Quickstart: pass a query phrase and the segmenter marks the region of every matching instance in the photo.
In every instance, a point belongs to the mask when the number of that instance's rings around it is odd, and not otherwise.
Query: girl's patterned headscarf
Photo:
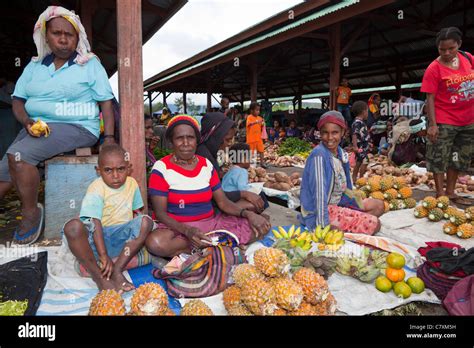
[[[49,6],[39,17],[34,27],[33,38],[37,48],[38,56],[32,58],[33,61],[42,61],[43,58],[52,52],[49,46],[46,42],[46,22],[54,18],[61,17],[70,22],[78,34],[78,42],[76,50],[78,54],[74,60],[76,64],[82,65],[86,64],[88,60],[96,56],[91,51],[90,45],[87,39],[87,35],[78,15],[71,11],[59,6]]]

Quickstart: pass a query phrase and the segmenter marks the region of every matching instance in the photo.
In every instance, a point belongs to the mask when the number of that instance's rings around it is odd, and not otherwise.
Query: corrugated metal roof
[[[259,42],[280,34],[289,30],[291,30],[311,21],[318,19],[342,9],[353,5],[359,2],[359,0],[342,0],[341,2],[330,6],[285,26],[237,45],[222,52],[212,57],[186,68],[182,69],[159,80],[145,86],[143,87],[146,89],[186,72],[213,61],[219,58]]]

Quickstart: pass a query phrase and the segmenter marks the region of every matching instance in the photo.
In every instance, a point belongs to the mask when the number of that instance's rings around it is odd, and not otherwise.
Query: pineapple
[[[455,235],[457,232],[458,227],[452,223],[450,222],[448,222],[443,225],[443,232],[449,235]]]
[[[230,308],[238,305],[241,304],[241,291],[238,287],[234,285],[227,288],[223,293],[223,302],[225,307],[228,312]]]
[[[472,237],[474,234],[474,226],[468,223],[464,223],[464,224],[459,225],[457,231],[457,236],[463,239],[467,239]]]
[[[167,294],[163,288],[157,283],[144,283],[136,290],[131,299],[131,310],[132,314],[137,315],[164,315],[168,307],[168,298]]]
[[[370,195],[371,198],[380,200],[384,200],[384,196],[382,192],[380,191],[374,191],[376,192],[372,192]]]
[[[416,200],[413,198],[407,198],[403,200],[404,203],[408,209],[410,209],[415,208],[416,204]]]
[[[124,300],[116,290],[110,289],[101,291],[92,299],[89,311],[89,316],[104,316],[125,315],[126,312]]]
[[[388,202],[386,201],[384,201],[384,211],[385,213],[389,211],[390,211],[390,206]]]
[[[458,211],[457,208],[451,206],[447,208],[444,212],[444,219],[449,220],[452,215]]]
[[[367,185],[367,178],[362,177],[362,178],[357,179],[356,182],[356,187],[359,188],[363,187],[363,186]]]
[[[370,192],[380,191],[381,189],[381,184],[380,184],[382,177],[378,175],[374,175],[376,176],[373,176],[368,179],[368,183],[366,187],[370,190]]]
[[[394,177],[389,175],[382,178],[380,182],[381,190],[384,191],[385,191],[392,188],[394,184]]]
[[[361,186],[360,190],[365,193],[366,197],[368,197],[369,196],[371,191],[370,190],[370,186],[367,185],[362,187]]]
[[[440,221],[443,217],[443,211],[439,208],[433,208],[435,209],[431,209],[428,214],[428,219],[431,221],[436,222]]]
[[[389,206],[390,210],[394,210],[405,209],[406,207],[405,203],[402,200],[394,199],[389,202]]]
[[[280,308],[277,308],[273,313],[272,315],[275,316],[287,316],[288,314],[289,313],[285,310]]]
[[[412,189],[410,187],[406,186],[401,188],[398,193],[398,198],[404,199],[412,197],[413,193]]]
[[[290,312],[289,311],[289,315],[294,316],[315,316],[316,314],[316,312],[314,306],[309,303],[305,301],[304,301],[297,310]]]
[[[465,209],[465,215],[468,220],[474,220],[474,206],[471,206]]]
[[[384,192],[384,198],[389,201],[393,199],[396,199],[398,195],[398,193],[395,189],[391,188]]]
[[[406,181],[404,177],[396,177],[394,183],[393,188],[397,190],[399,190],[407,186],[407,185]]]
[[[326,315],[334,315],[337,309],[337,303],[333,295],[330,293],[326,299],[326,300],[323,301],[322,305],[325,305],[326,309]]]
[[[253,265],[247,264],[241,264],[237,266],[234,269],[232,276],[234,281],[237,286],[237,287],[241,288],[246,281],[249,280],[259,279],[263,280],[264,279],[264,275]]]
[[[429,211],[427,209],[420,205],[421,206],[417,206],[414,210],[414,216],[417,218],[424,218],[428,216]]]
[[[253,314],[258,315],[271,315],[277,307],[276,302],[274,290],[272,285],[260,279],[255,279],[245,283],[241,290],[241,295],[242,301]]]
[[[457,210],[450,216],[450,221],[457,226],[459,226],[466,223],[466,218],[464,212]]]
[[[180,314],[182,316],[213,316],[214,314],[210,308],[201,300],[192,300],[188,302],[183,306],[183,307]]]
[[[277,304],[280,308],[291,311],[297,309],[300,305],[303,299],[303,291],[300,285],[294,281],[290,279],[286,278],[277,278],[272,283],[274,290],[276,298]]]
[[[444,211],[449,207],[449,203],[450,203],[449,197],[445,196],[439,196],[437,200],[437,207],[443,210]]]
[[[293,280],[299,284],[302,287],[304,295],[304,299],[308,302],[312,304],[316,304],[325,300],[329,294],[328,285],[323,277],[309,268],[302,267],[293,274]]]
[[[429,196],[422,200],[422,206],[427,209],[430,210],[436,207],[437,206],[437,202],[436,198]]]
[[[284,251],[274,248],[263,248],[256,251],[254,255],[254,263],[257,268],[265,275],[269,277],[277,277],[285,275],[289,271],[290,267],[290,263],[288,258]]]
[[[253,314],[249,311],[247,307],[242,304],[240,304],[227,309],[229,315],[232,316],[252,316]]]

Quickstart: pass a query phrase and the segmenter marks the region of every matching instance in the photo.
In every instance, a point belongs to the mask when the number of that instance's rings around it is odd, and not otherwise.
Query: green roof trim
[[[396,86],[384,86],[382,87],[377,87],[360,89],[356,89],[352,90],[352,94],[362,93],[396,90]],[[323,92],[321,93],[302,95],[302,99],[310,99],[324,97],[329,97],[329,92]],[[269,101],[272,102],[285,101],[289,101],[293,100],[294,96],[287,96],[289,97],[270,98]],[[421,83],[413,83],[411,84],[405,84],[401,85],[401,89],[417,88],[421,87]]]
[[[353,5],[359,2],[361,0],[342,0],[341,2],[330,6],[285,26],[250,40],[228,49],[212,57],[171,74],[160,79],[143,87],[146,89],[167,80],[213,61],[228,54],[249,46],[295,28],[308,22],[315,20],[342,9]]]

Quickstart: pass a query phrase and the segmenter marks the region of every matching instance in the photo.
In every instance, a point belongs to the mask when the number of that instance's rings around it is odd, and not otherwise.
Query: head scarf
[[[90,45],[87,39],[87,35],[78,15],[71,11],[59,6],[49,6],[39,17],[34,27],[33,38],[39,55],[31,59],[35,62],[40,61],[52,52],[49,46],[46,42],[46,22],[54,18],[61,17],[71,23],[78,35],[78,42],[76,50],[78,54],[74,60],[75,64],[83,65],[87,63],[91,58],[96,57],[91,51]]]
[[[341,113],[333,110],[334,111],[329,111],[323,114],[318,122],[317,126],[320,131],[324,125],[328,123],[331,123],[336,124],[343,128],[343,129],[347,129],[347,125],[345,120]]]
[[[200,133],[200,129],[199,122],[193,117],[188,115],[182,114],[183,115],[178,115],[171,118],[168,124],[165,135],[166,137],[167,138],[171,140],[171,137],[173,130],[176,126],[185,124],[190,126],[193,128],[196,135],[197,141],[199,144],[201,138]]]
[[[425,119],[419,119],[423,122],[418,123],[414,125],[410,125],[410,133],[413,134],[414,134],[426,129],[426,123]]]
[[[379,107],[375,102],[375,98],[380,95],[377,93],[373,93],[370,97],[368,101],[368,103],[369,111],[372,113],[376,113],[378,110],[379,112]]]
[[[205,145],[211,154],[212,156],[216,157],[220,147],[223,142],[225,136],[231,128],[235,125],[233,121],[220,112],[213,112],[207,114],[202,118],[201,123],[201,135],[202,137],[201,144]]]

